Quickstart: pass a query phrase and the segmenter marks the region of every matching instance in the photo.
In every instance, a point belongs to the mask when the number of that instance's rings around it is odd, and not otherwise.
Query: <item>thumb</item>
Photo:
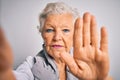
[[[72,73],[76,76],[78,75],[78,70],[80,75],[80,73],[81,73],[78,66],[75,61],[73,57],[68,53],[66,52],[64,52],[61,54],[60,55],[62,59],[68,67]]]

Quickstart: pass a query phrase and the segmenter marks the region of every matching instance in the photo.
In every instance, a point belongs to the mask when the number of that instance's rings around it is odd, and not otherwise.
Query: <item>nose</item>
[[[53,39],[54,41],[58,41],[62,39],[62,34],[59,32],[55,32]]]

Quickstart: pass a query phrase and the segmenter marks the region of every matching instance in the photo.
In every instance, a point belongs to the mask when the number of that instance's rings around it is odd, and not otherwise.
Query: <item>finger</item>
[[[0,47],[2,43],[3,44],[5,40],[4,32],[3,31],[1,27],[0,28]]]
[[[97,27],[97,23],[94,16],[91,16],[91,42],[93,46],[98,47],[98,34]]]
[[[71,72],[75,75],[77,75],[78,74],[78,70],[79,70],[79,75],[80,73],[81,75],[80,70],[77,65],[73,57],[68,53],[63,53],[61,54],[60,54],[62,59],[69,68]]]
[[[80,18],[78,18],[75,23],[74,35],[73,39],[74,37],[73,41],[74,39],[73,44],[73,46],[75,50],[76,50],[82,47],[83,45],[82,32],[83,24],[83,20]]]
[[[108,52],[108,36],[107,31],[105,27],[102,27],[101,30],[101,36],[100,47],[101,51],[106,52]]]
[[[83,19],[83,45],[86,46],[90,44],[90,21],[91,17],[90,12],[89,14],[88,12],[84,14]]]

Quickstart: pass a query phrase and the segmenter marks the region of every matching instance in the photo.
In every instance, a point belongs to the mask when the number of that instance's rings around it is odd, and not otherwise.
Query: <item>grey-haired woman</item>
[[[40,25],[38,28],[44,41],[43,46],[43,50],[42,50],[34,57],[30,57],[32,56],[27,57],[25,62],[18,67],[15,71],[11,72],[10,72],[12,76],[11,80],[13,79],[13,77],[17,80],[109,80],[108,74],[109,70],[109,66],[108,47],[108,38],[106,28],[104,27],[101,28],[101,34],[100,47],[98,46],[99,42],[97,28],[96,21],[94,16],[88,12],[87,12],[82,16],[84,17],[80,17],[78,11],[61,2],[56,2],[54,3],[48,3],[44,10],[42,12],[39,17]]]

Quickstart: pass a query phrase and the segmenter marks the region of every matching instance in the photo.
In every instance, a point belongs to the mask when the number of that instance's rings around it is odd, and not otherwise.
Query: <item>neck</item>
[[[56,60],[58,61],[55,61],[57,65],[59,73],[60,79],[61,80],[66,80],[66,68],[65,63],[60,60]]]

